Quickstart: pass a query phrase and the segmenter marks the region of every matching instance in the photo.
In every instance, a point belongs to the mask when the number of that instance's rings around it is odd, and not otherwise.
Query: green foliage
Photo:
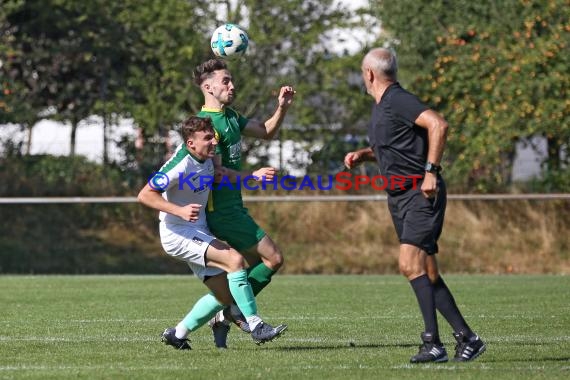
[[[89,115],[93,104],[98,94],[100,76],[99,72],[107,69],[98,55],[98,28],[112,28],[112,21],[97,10],[102,6],[101,2],[45,1],[28,0],[24,2],[18,2],[19,6],[12,5],[12,11],[3,21],[3,31],[9,47],[7,56],[2,59],[5,63],[3,71],[7,77],[24,85],[28,92],[27,98],[31,103],[45,108],[54,107],[55,118],[62,120],[80,120]]]
[[[159,272],[184,273],[183,269],[176,262],[162,259],[158,254],[161,249],[155,230],[157,214],[137,204],[108,205],[104,204],[74,204],[68,205],[50,204],[0,205],[2,217],[0,221],[0,257],[0,272],[21,273],[155,273]],[[11,156],[0,160],[0,197],[30,197],[111,196],[132,195],[139,187],[132,188],[123,173],[114,167],[105,167],[92,163],[81,157],[25,156]]]
[[[549,159],[551,171],[558,169],[561,147],[570,145],[570,102],[566,101],[570,78],[568,71],[570,59],[566,51],[569,47],[570,31],[564,24],[565,17],[559,10],[565,1],[534,2],[524,0],[508,11],[502,10],[502,17],[511,21],[506,23],[488,25],[472,25],[468,28],[453,31],[446,37],[440,37],[441,48],[434,67],[435,72],[426,80],[432,84],[430,98],[447,113],[450,121],[455,127],[449,139],[449,160],[453,161],[452,172],[459,178],[470,180],[480,190],[492,189],[497,186],[502,187],[509,183],[515,141],[537,135],[546,137],[549,142],[549,150],[555,147]],[[465,70],[465,67],[477,67],[477,70]]]
[[[546,170],[556,172],[568,164],[563,152],[570,144],[570,107],[567,90],[570,86],[570,57],[567,53],[570,37],[567,14],[560,11],[569,4],[564,0],[535,1],[529,0],[489,1],[477,2],[459,1],[451,8],[444,0],[428,2],[404,1],[396,3],[382,1],[382,10],[395,17],[386,17],[385,21],[392,34],[401,40],[397,47],[403,55],[402,63],[411,77],[403,79],[430,104],[444,114],[452,127],[446,152],[446,175],[458,190],[487,192],[509,187],[515,143],[538,135],[546,138],[549,145]],[[552,182],[553,191],[568,191],[569,187],[556,187],[562,182]],[[395,6],[407,9],[404,13],[395,11]]]
[[[191,77],[192,68],[212,55],[209,45],[210,32],[225,21],[244,25],[252,40],[247,56],[228,62],[239,91],[235,107],[248,117],[267,119],[275,109],[278,87],[289,83],[297,88],[297,98],[279,135],[281,142],[295,140],[298,152],[309,152],[314,161],[306,168],[309,173],[322,173],[341,166],[347,139],[364,136],[372,100],[361,90],[360,63],[365,46],[355,52],[338,51],[335,30],[372,29],[381,23],[382,35],[376,43],[394,46],[399,54],[401,82],[447,118],[452,126],[445,158],[446,176],[454,190],[486,192],[508,190],[515,143],[540,135],[548,140],[545,180],[554,191],[568,191],[564,181],[553,180],[568,167],[567,149],[570,144],[569,60],[568,49],[570,31],[565,10],[567,0],[453,1],[370,1],[370,8],[352,11],[337,1],[296,0],[284,2],[275,0],[215,1],[94,0],[85,2],[70,0],[5,0],[0,10],[0,123],[12,122],[30,128],[42,117],[77,123],[90,115],[101,115],[105,120],[131,117],[151,147],[138,154],[126,154],[135,160],[123,166],[147,168],[164,159],[166,133],[188,114],[198,111],[203,100]],[[268,143],[246,140],[244,157],[253,156],[261,164],[269,163]],[[292,163],[304,168],[301,158]]]
[[[341,3],[332,0],[320,1],[309,0],[279,1],[252,0],[237,3],[234,8],[224,1],[229,10],[229,20],[238,23],[246,22],[247,30],[251,40],[251,45],[246,56],[239,60],[229,62],[238,90],[238,97],[234,106],[249,117],[265,120],[275,111],[278,91],[281,85],[294,85],[297,92],[295,103],[290,109],[279,136],[280,141],[292,140],[298,143],[297,149],[307,152],[317,147],[334,143],[368,113],[370,103],[360,91],[360,56],[351,56],[337,49],[340,43],[331,33],[334,29],[341,28],[348,30],[364,25],[363,20]],[[265,154],[268,144],[263,141],[246,140],[244,159],[250,154],[259,159],[260,165],[267,164],[268,158]],[[343,162],[339,156],[334,156],[336,166]],[[219,18],[218,23],[225,22]]]
[[[112,167],[106,167],[90,162],[85,157],[63,157],[34,155],[36,156],[11,156],[0,159],[0,196],[4,197],[39,196],[103,196],[126,195],[129,191],[122,179],[122,173]]]
[[[212,56],[209,45],[210,32],[218,25],[230,21],[245,25],[251,38],[251,47],[243,60],[229,62],[239,89],[237,108],[248,116],[262,119],[270,116],[276,105],[275,95],[280,85],[293,84],[298,88],[298,99],[279,138],[298,141],[300,149],[307,150],[318,142],[329,144],[337,141],[333,136],[360,118],[364,96],[354,96],[352,89],[359,89],[358,58],[347,56],[340,58],[335,50],[338,42],[327,34],[338,28],[350,29],[362,25],[362,19],[333,1],[248,1],[232,3],[225,1],[177,1],[129,0],[118,2],[103,0],[79,3],[69,0],[53,0],[46,2],[13,0],[2,15],[2,47],[12,52],[4,57],[3,73],[9,78],[12,95],[4,108],[10,112],[10,120],[22,123],[26,114],[36,117],[49,105],[51,118],[76,122],[91,114],[98,114],[104,117],[132,117],[136,125],[142,128],[145,140],[159,134],[151,150],[157,152],[149,160],[163,159],[165,151],[155,145],[162,144],[167,131],[189,112],[196,112],[202,104],[202,96],[192,83],[191,72],[196,65]],[[261,152],[267,147],[264,143],[253,141],[248,143],[244,157],[251,151],[264,161]],[[22,104],[35,107],[19,110],[15,108]],[[146,160],[146,155],[139,155],[137,159]],[[47,33],[41,32],[48,24]],[[35,119],[26,123],[33,126]],[[148,163],[137,161],[144,166]]]
[[[562,191],[566,191],[566,189],[570,189],[570,167],[566,167],[558,170],[547,170],[542,178],[532,180],[525,184],[520,184],[521,187],[529,192],[540,193],[554,193]]]
[[[212,18],[205,0],[191,2],[171,0],[165,2],[129,0],[122,2],[115,16],[116,21],[121,24],[125,34],[122,38],[124,51],[129,57],[131,63],[128,69],[125,87],[116,93],[123,107],[120,113],[133,117],[136,124],[142,128],[147,137],[159,133],[164,136],[167,130],[179,121],[189,112],[196,112],[198,108],[190,106],[191,98],[199,93],[192,83],[192,69],[204,59],[210,51],[206,36],[209,25],[203,21]],[[197,98],[193,104],[200,104]]]

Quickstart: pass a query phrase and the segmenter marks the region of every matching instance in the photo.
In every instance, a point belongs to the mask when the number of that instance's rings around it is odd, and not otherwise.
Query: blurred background
[[[451,201],[442,243],[442,266],[453,272],[534,273],[570,273],[570,201],[562,195],[570,192],[569,146],[570,142],[570,73],[568,0],[449,1],[445,0],[358,1],[304,0],[279,1],[71,0],[0,0],[0,197],[134,197],[152,172],[156,171],[180,141],[176,131],[181,119],[200,110],[202,98],[190,75],[194,67],[212,56],[209,43],[214,28],[228,21],[241,25],[248,33],[251,43],[245,56],[228,63],[239,91],[234,107],[250,118],[266,118],[275,110],[278,87],[289,83],[297,89],[296,99],[275,142],[244,140],[244,166],[273,165],[284,174],[317,176],[339,172],[345,152],[366,146],[366,131],[372,100],[363,89],[360,73],[361,58],[371,46],[393,47],[398,54],[401,83],[446,117],[451,127],[443,164],[450,194],[554,194],[550,200]],[[7,203],[0,203],[0,273],[184,273],[187,269],[163,255],[158,239],[155,213],[135,203],[92,204]],[[256,219],[279,243],[288,258],[284,273],[396,273],[397,243],[383,202],[324,202],[296,203],[252,202],[250,208]],[[372,163],[357,170],[374,175],[378,171]],[[372,193],[368,188],[354,194]]]

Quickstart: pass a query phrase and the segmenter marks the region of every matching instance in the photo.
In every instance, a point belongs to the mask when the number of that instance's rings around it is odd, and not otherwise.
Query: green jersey
[[[210,193],[210,197],[206,211],[208,225],[212,233],[218,238],[227,242],[233,247],[241,251],[256,245],[266,234],[264,230],[257,225],[244,206],[239,186],[222,186],[223,180],[218,187],[214,186]],[[221,155],[223,166],[235,170],[241,170],[241,133],[249,120],[231,108],[217,109],[202,108],[201,112],[196,116],[203,117],[211,117],[218,141],[216,153]]]
[[[202,117],[208,117],[212,120],[218,142],[216,149],[216,154],[221,155],[223,166],[237,171],[241,171],[241,132],[245,127],[249,120],[231,108],[215,109],[203,107],[197,116]],[[238,186],[220,186],[219,188],[213,187],[211,197],[208,207],[208,211],[212,211],[228,207],[242,205],[241,191]]]
[[[202,117],[208,117],[212,120],[218,142],[215,153],[221,155],[222,159],[222,165],[230,169],[241,171],[241,132],[246,126],[248,119],[231,108],[217,109],[205,108],[204,106],[197,116]]]

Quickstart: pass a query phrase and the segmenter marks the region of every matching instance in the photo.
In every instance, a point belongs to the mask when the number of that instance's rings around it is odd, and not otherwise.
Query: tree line
[[[358,10],[333,0],[258,1],[154,0],[2,0],[0,10],[0,124],[14,123],[30,131],[39,120],[50,119],[71,124],[71,151],[73,155],[78,123],[96,114],[107,128],[120,118],[131,118],[141,132],[142,148],[131,141],[123,141],[126,157],[124,167],[136,166],[148,171],[164,160],[166,135],[187,115],[199,111],[202,99],[190,76],[194,66],[213,56],[209,46],[210,33],[226,20],[245,26],[252,41],[246,57],[228,63],[239,89],[236,107],[249,117],[265,117],[275,108],[275,91],[281,84],[294,84],[298,96],[278,139],[297,141],[296,149],[310,151],[312,163],[292,162],[315,174],[338,169],[345,151],[365,144],[366,127],[372,100],[363,92],[359,66],[364,53],[372,46],[392,46],[399,56],[401,83],[446,117],[451,126],[444,164],[448,181],[457,189],[480,192],[509,190],[516,142],[530,143],[537,135],[548,141],[543,178],[534,184],[538,190],[569,191],[570,179],[567,154],[570,143],[569,57],[570,25],[567,18],[568,0],[517,0],[472,2],[464,0],[403,0],[396,2],[373,0]],[[268,162],[266,143],[247,140],[245,157],[254,156],[260,165]],[[360,43],[346,50],[337,30],[360,30]]]

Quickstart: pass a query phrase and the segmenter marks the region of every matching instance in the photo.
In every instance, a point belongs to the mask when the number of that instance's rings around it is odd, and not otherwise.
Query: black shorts
[[[428,255],[432,255],[438,252],[438,247],[437,243],[442,231],[446,206],[447,197],[445,184],[441,176],[438,180],[438,193],[434,198],[426,199],[423,195],[420,189],[421,184],[418,185],[417,189],[411,189],[401,194],[388,196],[388,205],[392,218],[400,243],[413,245],[420,248],[425,251]]]

